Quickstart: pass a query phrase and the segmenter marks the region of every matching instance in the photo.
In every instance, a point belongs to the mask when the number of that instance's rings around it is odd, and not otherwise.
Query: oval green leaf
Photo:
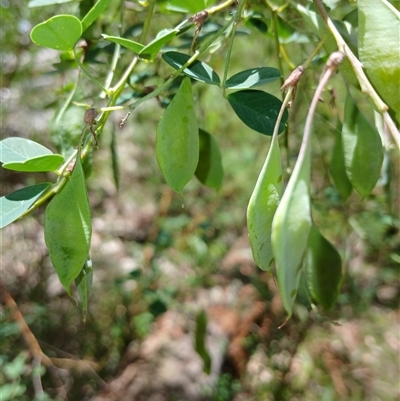
[[[0,229],[11,223],[17,219],[28,210],[45,191],[50,187],[51,183],[42,183],[36,185],[24,188],[21,189],[6,195],[0,198]]]
[[[102,34],[103,38],[109,41],[119,44],[124,47],[132,51],[137,54],[139,54],[144,48],[145,47],[141,44],[124,38],[106,35],[107,34]]]
[[[83,32],[100,16],[104,13],[107,8],[112,2],[112,0],[98,0],[85,16],[82,20],[82,32]]]
[[[197,168],[199,156],[199,136],[197,123],[197,119],[194,107],[190,78],[185,77],[177,93],[160,119],[157,129],[156,145],[157,161],[168,184],[173,189],[179,193],[191,178]]]
[[[258,68],[255,68],[242,71],[229,78],[226,82],[225,87],[231,89],[244,89],[258,86],[275,81],[281,77],[281,73],[278,69],[270,67],[262,67]]]
[[[400,47],[399,41],[400,23],[400,12],[386,0],[358,0],[359,26],[359,52],[360,60],[365,68],[366,74],[382,98],[396,114],[396,119],[400,124],[400,65],[399,61]]]
[[[82,34],[82,25],[79,19],[71,15],[59,15],[51,18],[46,21],[35,26],[31,32],[31,38],[34,43],[41,46],[61,51],[72,51],[76,43]]]
[[[308,244],[304,262],[307,279],[307,284],[313,299],[326,310],[331,308],[335,302],[339,294],[342,281],[342,264],[340,255],[330,242],[324,238],[314,225],[311,228],[308,240]]]
[[[63,156],[56,154],[49,155],[41,156],[34,158],[30,159],[23,162],[15,162],[5,163],[2,167],[6,169],[11,170],[22,172],[39,172],[56,171],[59,166],[61,165],[64,160]]]
[[[51,150],[31,140],[17,137],[10,137],[12,138],[7,138],[0,142],[0,160],[2,163],[23,162],[40,156],[53,155]]]
[[[227,98],[231,106],[240,119],[248,126],[258,132],[267,135],[272,135],[274,128],[282,103],[279,99],[268,93],[256,90],[242,90],[228,95]],[[283,131],[288,117],[288,111],[285,109],[279,128],[279,133]]]
[[[184,74],[198,81],[214,85],[220,85],[220,79],[217,73],[209,66],[207,64],[200,61],[196,60],[188,67],[183,70]],[[162,56],[165,61],[177,70],[181,68],[190,58],[189,55],[177,52],[170,51],[163,54]]]
[[[368,196],[378,181],[383,160],[383,151],[381,139],[378,132],[360,112],[349,93],[346,99],[345,106],[344,121],[342,129],[342,142],[345,166],[347,175],[354,189],[364,198]]]
[[[166,5],[167,9],[172,11],[186,13],[196,13],[203,10],[213,4],[217,0],[169,0]]]
[[[199,159],[195,174],[201,183],[208,187],[216,189],[218,191],[222,187],[223,170],[220,151],[217,143],[212,135],[201,129],[199,129]]]
[[[270,270],[274,258],[271,243],[271,237],[272,221],[280,201],[283,191],[282,169],[280,152],[277,137],[275,136],[272,141],[270,148],[254,189],[249,202],[247,210],[247,218],[248,234],[254,260],[259,268],[265,271]]]
[[[277,277],[278,285],[282,299],[283,305],[289,317],[291,317],[293,304],[296,297],[299,283],[302,261],[307,247],[308,237],[312,222],[311,217],[311,209],[309,192],[310,176],[310,149],[308,148],[304,159],[302,163],[297,162],[294,169],[291,177],[277,209],[272,224],[272,233],[271,237],[272,247],[276,263]]]
[[[174,30],[166,29],[159,32],[156,38],[147,45],[141,50],[139,54],[142,59],[151,60],[152,62],[156,56],[163,46],[175,37],[179,32],[179,30]]]
[[[45,239],[49,252],[51,260],[61,282],[68,292],[71,284],[78,276],[82,269],[88,257],[92,230],[91,223],[91,215],[84,174],[80,158],[78,154],[75,166],[70,178],[61,191],[53,197],[46,210],[44,226],[45,230]]]
[[[333,148],[331,161],[329,170],[333,180],[340,194],[345,201],[351,193],[352,189],[352,185],[347,176],[345,167],[343,151],[342,144],[342,139],[341,132],[335,132],[335,143]]]

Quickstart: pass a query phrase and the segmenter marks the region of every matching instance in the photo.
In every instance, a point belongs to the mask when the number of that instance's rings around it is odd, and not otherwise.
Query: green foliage
[[[68,292],[70,292],[70,285],[80,274],[86,262],[89,252],[92,228],[90,207],[87,194],[86,183],[80,157],[80,153],[78,153],[73,172],[65,185],[61,190],[51,201],[46,210],[45,217],[45,238],[53,265],[59,277],[61,282]]]
[[[123,38],[113,36],[105,35],[107,34],[102,34],[103,38],[109,41],[119,44],[124,47],[138,54],[144,49],[144,45],[141,44],[134,41]]]
[[[266,67],[262,67],[260,68],[254,68],[247,70],[241,71],[241,72],[230,77],[225,83],[225,87],[231,89],[244,89],[258,86],[266,84],[275,81],[281,77],[280,71],[274,68]]]
[[[64,160],[64,157],[60,155],[54,154],[47,148],[31,140],[20,138],[7,138],[0,142],[0,160],[3,164],[3,168],[16,171],[27,172],[38,172],[55,171],[61,164]]]
[[[197,167],[199,154],[199,137],[197,123],[197,118],[195,112],[191,84],[189,78],[185,78],[182,83],[178,91],[162,117],[158,125],[156,142],[157,160],[167,182],[174,190],[180,193],[184,187],[192,177]]]
[[[364,198],[370,194],[379,178],[383,160],[382,142],[378,132],[360,112],[350,95],[347,94],[344,112],[344,118],[342,130],[342,145],[346,172],[350,182],[357,192]]]
[[[198,81],[209,84],[214,85],[220,85],[220,78],[216,72],[208,65],[200,61],[196,60],[196,61],[192,63],[186,68],[182,72],[189,77]],[[167,52],[162,55],[162,57],[165,61],[177,70],[181,68],[190,60],[190,56],[182,53],[176,52]]]
[[[223,170],[220,151],[217,143],[213,136],[201,129],[199,129],[199,159],[195,174],[202,184],[208,187],[220,190],[223,182]]]
[[[335,135],[335,143],[333,148],[331,161],[330,168],[330,172],[333,180],[337,188],[343,199],[347,199],[351,193],[352,189],[352,185],[346,173],[343,151],[342,142],[342,137],[341,132],[337,131]]]
[[[325,309],[330,309],[333,305],[338,297],[342,280],[342,264],[340,255],[334,247],[322,236],[314,225],[312,225],[309,236],[306,254],[304,261],[305,267],[305,271],[307,275],[307,283],[311,294],[315,301]]]
[[[213,4],[217,0],[168,0],[167,3],[167,9],[180,12],[187,13],[195,13],[200,11]]]
[[[280,108],[281,108],[282,102],[274,96],[262,91],[256,90],[241,90],[228,95],[227,98],[231,106],[237,115],[244,123],[257,132],[268,135],[272,135]],[[282,132],[288,118],[288,113],[286,109],[279,126],[279,132]]]
[[[40,197],[50,187],[51,183],[42,183],[32,186],[23,188],[12,193],[6,195],[0,198],[1,222],[0,229],[16,220],[26,212]]]
[[[251,89],[269,85],[285,76],[283,60],[290,69],[300,60],[308,59],[303,66],[320,74],[318,62],[338,48],[348,55],[339,69],[346,82],[363,90],[376,103],[379,94],[399,120],[399,87],[398,44],[391,33],[399,30],[399,13],[384,0],[360,1],[357,9],[359,20],[348,14],[333,22],[322,13],[299,4],[287,5],[279,9],[242,0],[236,5],[225,3],[216,8],[211,7],[216,1],[195,0],[175,0],[134,4],[140,11],[134,21],[124,13],[124,2],[119,7],[109,0],[100,0],[82,5],[80,18],[67,14],[55,15],[34,26],[30,34],[32,41],[40,46],[59,51],[61,62],[53,73],[67,74],[78,67],[80,72],[72,85],[66,85],[55,97],[62,97],[51,127],[52,137],[62,156],[33,141],[20,138],[7,138],[0,143],[1,161],[5,169],[23,172],[56,172],[58,179],[52,184],[46,182],[21,189],[1,198],[1,228],[9,224],[52,198],[45,211],[45,237],[52,262],[62,284],[70,294],[71,284],[75,281],[86,317],[93,272],[89,255],[91,236],[91,212],[85,182],[97,153],[92,151],[97,136],[101,137],[111,112],[125,110],[127,114],[120,123],[122,128],[132,112],[149,99],[156,98],[165,109],[158,123],[155,142],[156,158],[164,179],[171,188],[182,195],[194,174],[204,186],[222,191],[224,183],[223,161],[230,149],[220,147],[212,128],[212,110],[202,103],[203,95],[215,90],[221,90],[221,103],[228,104],[248,129],[272,137],[269,150],[248,205],[247,214],[249,237],[254,259],[260,269],[276,272],[279,289],[286,312],[291,317],[301,277],[305,278],[314,301],[328,310],[338,296],[342,279],[340,254],[319,232],[312,222],[313,189],[311,160],[316,146],[298,137],[289,117],[295,120],[297,111],[291,112],[277,96],[277,88]],[[380,176],[384,155],[383,145],[379,133],[348,94],[344,106],[338,101],[339,115],[344,115],[341,131],[334,139],[330,171],[334,182],[343,199],[349,198],[353,187],[364,199],[372,193]],[[252,67],[244,49],[235,49],[234,43],[250,31],[237,29],[241,22],[254,29],[266,45],[273,41],[278,68],[267,66]],[[154,300],[153,311],[142,313],[141,334],[145,333],[152,319],[165,305],[163,300]],[[119,184],[116,135],[113,131],[110,149],[114,183]],[[95,108],[98,118],[87,121],[79,115],[82,108],[92,109],[82,94],[93,102],[106,103]],[[160,230],[157,240],[159,248],[173,246],[172,233]],[[29,7],[42,7],[66,2],[61,0],[29,1]],[[359,69],[358,53],[374,88],[369,90]],[[171,19],[167,29],[156,24],[155,13]],[[167,12],[196,13],[208,8],[207,13],[187,18]],[[240,68],[228,78],[231,61],[240,58]],[[299,157],[291,174],[290,158],[298,152]],[[238,159],[251,161],[238,150],[232,164]],[[282,87],[292,87],[294,104],[297,84],[292,82]],[[201,249],[200,241],[192,239],[192,249]],[[297,58],[301,43],[308,53]],[[85,31],[86,44],[76,46]],[[222,79],[218,74],[221,59],[224,63]],[[306,111],[309,105],[304,103],[295,106]],[[285,171],[291,175],[285,189]],[[120,16],[119,27],[114,22],[115,14]],[[263,15],[265,7],[272,23]],[[168,65],[174,68],[173,74],[167,73]],[[213,135],[198,127],[206,126]],[[282,146],[286,152],[285,158],[280,154]],[[285,51],[284,45],[290,45],[291,52]],[[380,114],[385,112],[384,107],[378,107]],[[317,138],[325,137],[322,129]],[[281,140],[276,135],[285,131]],[[300,81],[299,92],[305,90]],[[314,35],[321,41],[317,46]],[[293,18],[300,15],[301,22]]]
[[[95,4],[85,16],[82,20],[82,32],[86,31],[93,23],[95,21],[106,11],[110,4],[111,4],[112,0],[100,0],[95,3]]]
[[[37,25],[31,32],[31,38],[33,42],[41,46],[62,51],[73,51],[75,45],[82,34],[83,31],[81,21],[73,15],[59,15],[53,17],[42,23]]]
[[[400,100],[398,86],[392,84],[400,81],[400,75],[399,54],[400,48],[398,38],[396,33],[400,31],[400,12],[385,0],[362,0],[358,2],[359,16],[359,48],[360,60],[365,68],[367,75],[383,99],[393,111],[399,124],[400,122]]]

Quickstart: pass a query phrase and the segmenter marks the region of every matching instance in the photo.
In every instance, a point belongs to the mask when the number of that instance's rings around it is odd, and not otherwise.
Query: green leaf
[[[164,29],[158,33],[157,37],[142,49],[139,54],[142,59],[151,60],[152,62],[156,56],[163,46],[175,37],[179,32],[179,30]]]
[[[210,374],[211,370],[211,357],[205,346],[205,341],[207,330],[207,316],[204,310],[203,310],[197,314],[196,318],[195,341],[195,350],[202,359],[204,364],[203,370],[206,374]]]
[[[28,210],[45,191],[50,187],[51,183],[42,183],[36,185],[20,189],[16,191],[6,195],[0,198],[0,229],[11,223],[17,219]]]
[[[196,60],[188,67],[183,70],[183,73],[193,79],[209,84],[216,85],[220,85],[220,79],[217,73],[209,66],[207,64],[200,61]],[[190,58],[190,56],[182,53],[170,51],[163,54],[162,57],[167,63],[177,70],[181,68]]]
[[[228,95],[227,98],[231,106],[240,119],[248,126],[257,132],[268,135],[272,135],[274,128],[282,103],[279,99],[268,93],[256,90],[242,90]],[[288,111],[285,109],[279,128],[279,132],[283,132],[288,116]]]
[[[64,157],[58,154],[54,154],[47,148],[33,141],[23,138],[13,137],[11,138],[7,138],[0,142],[0,160],[3,164],[3,168],[16,171],[31,172],[36,172],[55,171],[63,161]]]
[[[88,307],[88,300],[90,291],[92,286],[93,278],[93,273],[92,262],[89,258],[85,264],[75,281],[77,289],[81,302],[82,307],[83,319],[84,323],[86,322]]]
[[[45,239],[50,255],[51,260],[62,284],[68,292],[71,284],[78,276],[87,260],[89,252],[92,228],[91,225],[91,213],[88,199],[84,174],[79,153],[76,159],[75,166],[70,178],[60,192],[56,194],[47,207],[45,214]]]
[[[333,148],[331,162],[329,171],[336,186],[343,199],[346,200],[349,196],[351,194],[352,188],[351,182],[349,180],[346,173],[344,158],[342,144],[342,139],[341,132],[336,132],[335,135],[335,143]],[[340,131],[342,127],[340,125]]]
[[[325,38],[323,46],[327,53],[330,54],[338,49],[336,41],[331,33],[327,29],[321,17],[315,12],[297,3],[296,8],[298,12],[299,12],[307,26],[310,31],[320,39]],[[346,57],[339,66],[339,70],[346,80],[355,87],[359,86],[358,80],[354,73],[353,69],[349,61]]]
[[[310,149],[308,148],[303,161],[296,164],[291,177],[275,214],[272,225],[272,249],[275,257],[276,265],[278,286],[284,307],[290,317],[292,313],[293,304],[297,294],[303,257],[305,253],[308,241],[308,237],[311,225],[311,211],[309,191],[310,179]]]
[[[63,156],[56,154],[41,156],[34,158],[28,160],[24,162],[12,162],[3,164],[3,168],[10,170],[18,171],[23,172],[39,172],[56,171],[61,164],[64,160]]]
[[[145,47],[141,44],[124,38],[106,35],[107,34],[102,34],[103,38],[109,41],[119,44],[124,47],[128,49],[133,51],[134,53],[139,54],[144,48]]]
[[[82,32],[83,32],[100,16],[105,12],[107,8],[112,2],[112,0],[99,0],[89,11],[86,15],[82,20]]]
[[[400,47],[399,37],[400,27],[400,12],[386,0],[358,0],[359,24],[359,52],[360,60],[365,68],[366,74],[382,98],[396,114],[396,119],[400,124],[400,65],[399,61]]]
[[[187,13],[196,13],[208,7],[212,4],[216,2],[216,0],[169,0],[167,3],[167,9],[173,11]]]
[[[280,151],[276,135],[273,139],[265,161],[252,194],[247,209],[247,222],[249,239],[252,251],[253,257],[258,267],[265,271],[270,270],[274,258],[271,243],[271,232],[273,219],[283,192],[282,169]]]
[[[284,43],[289,39],[296,33],[296,29],[290,24],[280,17],[278,15],[276,20],[277,24],[277,31],[280,41],[284,42]]]
[[[325,239],[314,225],[312,225],[308,240],[308,245],[304,261],[308,287],[314,300],[326,310],[331,308],[336,300],[339,293],[342,281],[342,265],[340,255],[330,242]]]
[[[60,4],[75,1],[77,0],[32,0],[28,2],[28,7],[32,8],[35,7],[46,6],[56,4]]]
[[[177,93],[160,119],[157,129],[156,145],[157,161],[169,186],[179,193],[191,178],[197,167],[199,155],[199,135],[190,79],[185,77]]]
[[[245,24],[257,30],[258,31],[263,34],[267,34],[268,30],[268,26],[266,22],[265,23],[266,19],[261,15],[253,15],[253,16],[246,20]]]
[[[347,175],[352,185],[359,194],[364,198],[368,196],[374,187],[379,178],[383,159],[383,151],[381,139],[378,132],[360,112],[350,95],[348,93],[345,104],[344,121],[342,129],[342,142],[345,165]]]
[[[71,15],[57,15],[40,24],[36,25],[33,29],[30,34],[32,41],[38,45],[62,51],[72,51],[76,43],[81,36],[82,32],[82,25],[79,19]]]
[[[279,70],[275,68],[269,67],[261,67],[259,68],[255,68],[242,71],[229,78],[226,82],[225,87],[231,89],[242,89],[249,88],[262,85],[267,83],[272,82],[280,78],[281,74]]]
[[[220,151],[217,143],[212,135],[201,129],[199,129],[199,159],[195,174],[201,183],[218,191],[222,187],[223,170]]]
[[[7,138],[0,142],[0,161],[3,163],[19,162],[23,162],[40,156],[51,155],[53,154],[51,150],[35,142],[28,139],[21,138],[15,137],[10,137],[12,138]]]

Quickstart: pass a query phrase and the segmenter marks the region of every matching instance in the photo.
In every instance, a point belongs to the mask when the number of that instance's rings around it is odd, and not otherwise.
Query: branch
[[[43,353],[37,340],[24,319],[17,305],[7,289],[5,284],[0,280],[0,292],[1,302],[5,304],[9,309],[15,321],[19,327],[22,335],[28,347],[30,353],[34,360],[34,364],[40,364],[41,361],[48,368],[60,389],[59,392],[64,394],[63,399],[68,400],[64,386],[58,374],[57,370],[49,357]],[[40,387],[37,380],[34,382],[36,390],[40,392]]]

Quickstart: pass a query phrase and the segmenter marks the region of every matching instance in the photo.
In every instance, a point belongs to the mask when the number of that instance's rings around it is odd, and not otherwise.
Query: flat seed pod
[[[254,259],[259,268],[263,270],[270,270],[272,262],[274,258],[271,243],[271,234],[272,222],[283,191],[282,170],[280,151],[276,135],[273,139],[266,159],[249,202],[247,212],[247,222],[249,239]]]
[[[309,147],[301,165],[297,163],[284,194],[275,214],[272,225],[272,247],[276,262],[277,276],[277,280],[284,307],[290,318],[294,301],[296,297],[298,288],[303,257],[307,247],[309,233],[311,225],[311,209],[309,193],[310,177],[310,149]]]

